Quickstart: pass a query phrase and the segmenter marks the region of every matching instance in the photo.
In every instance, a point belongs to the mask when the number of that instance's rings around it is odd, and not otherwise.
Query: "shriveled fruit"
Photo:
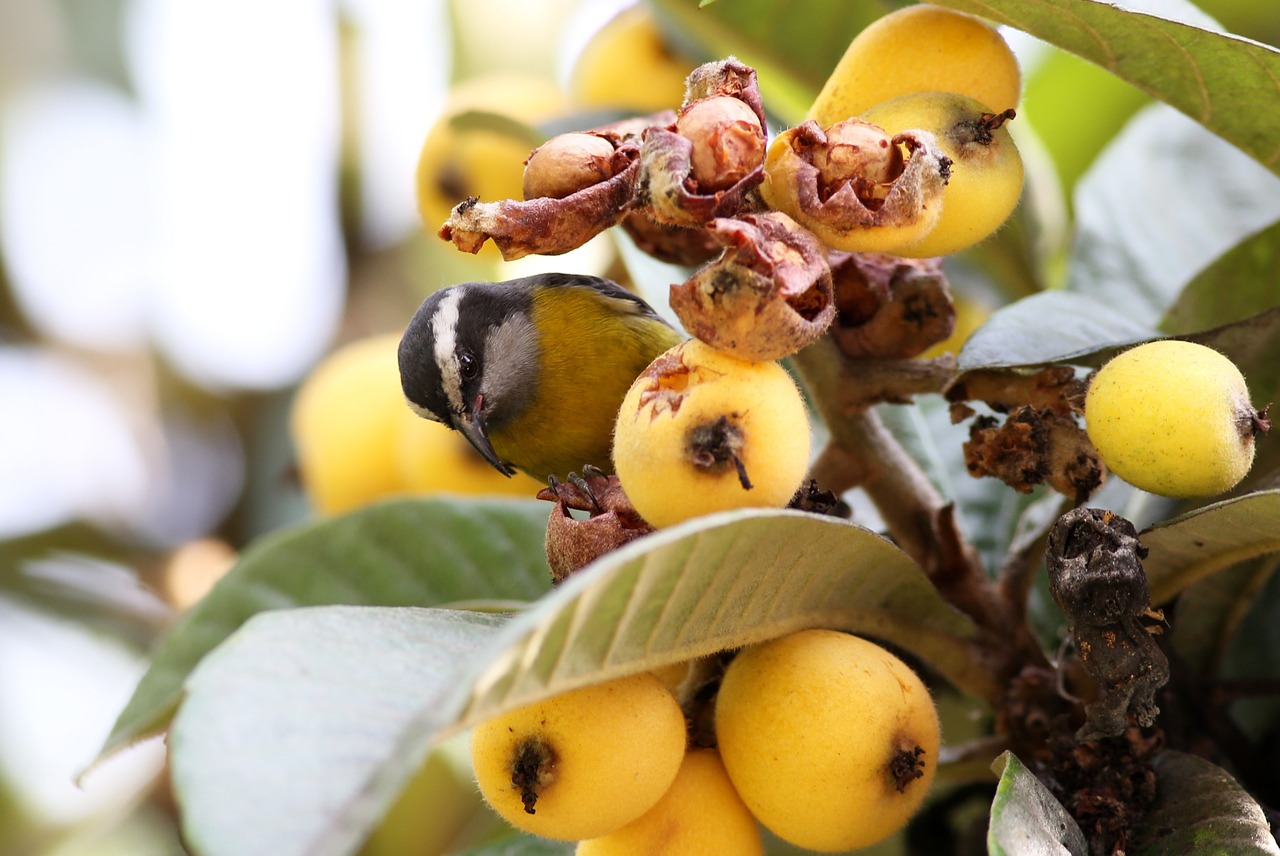
[[[472,758],[477,782],[487,802],[504,818],[520,829],[549,838],[575,840],[604,836],[634,820],[653,807],[670,786],[680,766],[686,746],[685,720],[677,701],[660,680],[648,672],[578,689],[497,716],[474,727],[472,734]]]
[[[811,440],[805,405],[791,377],[775,362],[746,362],[713,349],[697,340],[688,340],[658,357],[635,381],[619,410],[612,457],[623,488],[642,518],[659,528],[696,516],[741,507],[782,507],[792,498],[806,473]]]
[[[935,91],[955,92],[973,98],[995,111],[1018,106],[1021,84],[1017,59],[998,31],[970,15],[931,5],[923,4],[902,8],[873,22],[854,38],[811,107],[807,117],[824,126],[861,114],[874,105],[908,93]]]
[[[720,751],[733,784],[756,818],[778,836],[797,846],[828,852],[866,847],[883,839],[903,827],[925,797],[937,767],[940,736],[937,713],[926,687],[907,665],[877,644],[832,630],[805,630],[740,651],[726,671],[717,697],[715,726]]]
[[[792,217],[832,248],[848,252],[897,254],[923,239],[936,225],[943,210],[944,193],[951,165],[932,134],[912,129],[898,133],[855,117],[824,128],[811,120],[781,133],[767,149],[761,195],[771,207]]]
[[[941,213],[935,225],[919,240],[896,254],[919,258],[946,255],[964,249],[990,236],[1007,220],[1020,199],[1024,174],[1022,159],[1006,126],[1014,112],[997,106],[995,113],[969,96],[946,92],[921,92],[901,96],[866,110],[862,118],[896,134],[912,128],[932,132],[943,154],[951,161],[948,182],[942,196]]]
[[[750,856],[764,852],[756,821],[734,789],[715,749],[690,750],[686,756],[672,785],[656,805],[639,818],[607,836],[580,842],[575,852],[577,856],[700,856],[717,853]]]
[[[1248,473],[1255,454],[1255,436],[1270,427],[1265,415],[1252,407],[1242,373],[1227,357],[1209,347],[1181,340],[1158,340],[1125,351],[1104,365],[1090,383],[1084,404],[1087,434],[1108,468],[1133,485],[1153,493],[1175,497],[1211,496],[1232,488]]]

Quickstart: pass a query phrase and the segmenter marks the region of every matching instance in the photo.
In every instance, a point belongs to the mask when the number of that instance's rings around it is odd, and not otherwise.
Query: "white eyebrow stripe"
[[[462,379],[456,353],[457,345],[457,327],[459,319],[459,306],[463,289],[455,286],[443,295],[431,320],[434,349],[433,356],[440,373],[442,390],[447,398],[452,412],[459,413],[464,409],[461,388]]]

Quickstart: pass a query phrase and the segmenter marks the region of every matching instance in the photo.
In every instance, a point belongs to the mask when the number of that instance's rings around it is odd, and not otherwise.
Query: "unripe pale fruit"
[[[1088,436],[1109,469],[1131,484],[1149,492],[1174,497],[1210,496],[1227,490],[1241,481],[1250,469],[1255,452],[1255,435],[1270,426],[1264,415],[1252,407],[1242,373],[1228,358],[1206,346],[1180,340],[1159,340],[1124,351],[1104,365],[1090,383],[1085,402],[1085,417]]]
[[[668,48],[648,4],[637,3],[620,12],[592,36],[575,63],[570,77],[570,91],[577,105],[592,108],[628,109],[643,114],[678,108],[684,96],[686,78],[696,65],[673,54]]]
[[[445,108],[425,137],[419,157],[416,179],[418,207],[425,231],[432,236],[448,218],[455,205],[473,196],[485,201],[522,198],[523,166],[532,146],[528,138],[517,133],[507,133],[479,124],[474,127],[458,128],[451,122],[454,118],[472,111],[502,115],[520,123],[531,124],[559,115],[566,107],[567,99],[553,83],[535,77],[496,75],[466,81],[452,90]],[[485,248],[482,252],[494,258],[499,255],[495,248]]]
[[[400,385],[397,359],[399,333],[359,340],[340,347],[314,368],[300,386],[291,406],[290,425],[302,487],[316,510],[324,515],[342,513],[398,491],[400,486],[396,461],[398,435],[406,407]]]
[[[854,38],[814,102],[806,118],[815,119],[822,127],[862,114],[873,105],[908,93],[932,91],[958,92],[975,99],[995,111],[1018,106],[1021,84],[1017,59],[997,30],[966,14],[931,5],[915,5],[893,12],[872,23]]]
[[[967,96],[946,92],[922,92],[901,96],[864,111],[863,118],[884,128],[891,135],[913,128],[933,133],[943,154],[951,160],[950,175],[942,197],[942,210],[937,222],[924,237],[896,254],[918,258],[941,256],[956,252],[989,237],[1007,220],[1020,199],[1024,175],[1022,159],[1006,126],[1013,112],[991,113],[983,104]]]
[[[550,839],[577,840],[604,836],[635,820],[655,805],[670,786],[680,766],[686,747],[685,719],[677,701],[657,677],[647,672],[575,690],[494,717],[473,728],[471,749],[475,775],[482,794],[495,811],[518,828]]]
[[[746,362],[713,349],[698,340],[689,340],[660,355],[636,380],[620,408],[614,436],[614,464],[624,491],[639,514],[657,528],[711,512],[746,507],[783,507],[792,499],[807,470],[811,436],[804,403],[791,377],[775,362]]]
[[[735,790],[716,751],[711,749],[690,750],[686,756],[672,785],[656,805],[638,819],[607,836],[580,842],[575,852],[577,856],[703,856],[707,854],[731,854],[735,856],[751,856],[765,852],[756,821]]]
[[[741,651],[725,672],[716,703],[716,733],[722,757],[734,786],[756,818],[779,837],[797,846],[827,852],[861,848],[880,841],[902,828],[921,803],[935,774],[940,743],[938,715],[926,687],[909,667],[891,653],[866,640],[831,630],[805,630]]]

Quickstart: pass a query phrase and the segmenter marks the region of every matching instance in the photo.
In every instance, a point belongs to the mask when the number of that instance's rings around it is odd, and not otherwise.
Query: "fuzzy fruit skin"
[[[755,819],[736,792],[716,751],[712,749],[688,751],[673,784],[655,806],[635,821],[606,836],[580,842],[575,851],[576,856],[648,856],[653,853],[668,856],[699,856],[716,853],[751,856],[764,853],[763,845]]]
[[[1024,170],[1020,154],[1005,124],[992,131],[989,144],[972,141],[974,123],[988,110],[979,101],[960,94],[945,92],[919,92],[897,97],[864,111],[863,120],[879,125],[892,135],[910,129],[922,129],[934,134],[943,153],[952,161],[948,183],[943,193],[941,213],[936,223],[924,237],[897,254],[917,258],[928,258],[957,252],[983,240],[999,229],[1017,206],[1023,186]]]
[[[1021,89],[1020,70],[1015,56],[998,31],[974,17],[932,5],[913,5],[889,14],[872,23],[854,38],[806,115],[824,127],[863,113],[873,105],[912,92],[939,91],[958,92],[975,99],[996,111],[1017,106]]]
[[[614,464],[623,488],[638,513],[654,527],[668,526],[696,516],[743,507],[785,507],[806,475],[810,446],[810,431],[805,405],[794,382],[781,366],[772,362],[747,362],[716,350],[695,339],[676,346],[657,358],[633,384],[620,408],[614,436]],[[710,470],[697,467],[690,458],[691,437],[723,416],[743,440],[739,457],[753,487],[744,490],[737,469],[727,462]],[[677,386],[678,408],[664,393]]]
[[[892,654],[867,640],[830,630],[805,630],[746,649],[735,658],[724,675],[716,706],[716,734],[729,777],[753,814],[776,835],[797,846],[828,852],[866,847],[887,837],[905,825],[927,793],[937,765],[940,735],[937,713],[926,687],[909,667]],[[922,777],[909,780],[899,793],[889,766],[895,755],[921,747]]]
[[[1256,448],[1249,421],[1253,411],[1242,373],[1227,357],[1206,346],[1178,340],[1158,340],[1122,352],[1104,365],[1090,383],[1085,402],[1086,432],[1108,468],[1129,483],[1148,492],[1173,497],[1212,496],[1239,484],[1251,467]]]
[[[646,672],[575,690],[499,715],[474,727],[471,740],[472,762],[479,788],[492,809],[516,827],[540,836],[563,840],[578,840],[606,835],[635,820],[655,805],[673,782],[686,749],[685,718],[676,700],[658,678]],[[539,739],[555,753],[549,780],[539,791],[532,815],[525,811],[520,788],[512,784],[512,765],[524,740]]]

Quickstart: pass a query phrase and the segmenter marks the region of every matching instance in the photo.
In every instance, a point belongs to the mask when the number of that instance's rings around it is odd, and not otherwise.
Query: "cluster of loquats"
[[[492,242],[506,259],[565,253],[615,225],[649,255],[695,269],[687,281],[670,286],[670,306],[691,338],[662,353],[637,377],[618,410],[611,453],[616,477],[597,472],[543,493],[561,506],[548,527],[548,552],[557,580],[606,551],[649,531],[722,510],[795,505],[809,466],[811,434],[805,399],[781,362],[833,330],[842,291],[884,301],[880,278],[941,296],[954,320],[935,258],[970,246],[997,231],[1017,204],[1022,185],[1022,164],[1007,128],[1021,91],[1018,64],[997,31],[972,16],[921,5],[888,15],[856,37],[802,124],[770,140],[755,70],[731,58],[694,69],[679,108],[553,137],[528,154],[519,196],[463,199],[438,226],[439,237],[472,254]],[[798,847],[827,852],[867,847],[899,831],[921,805],[936,771],[940,742],[938,716],[927,688],[906,664],[873,642],[834,630],[802,630],[680,670],[682,678],[666,682],[644,672],[573,690],[482,721],[472,732],[473,761],[479,788],[494,810],[518,828],[549,838],[578,841],[580,854],[763,852],[758,825]],[[904,345],[899,330],[880,336],[870,326],[836,338],[841,347],[877,356],[911,357],[951,333],[949,322]],[[571,519],[567,509],[590,510],[591,521]]]
[[[839,631],[804,630],[741,650],[716,679],[713,734],[687,738],[686,723],[703,719],[697,705],[707,705],[707,684],[694,669],[681,669],[684,680],[672,686],[648,671],[573,690],[487,720],[472,732],[472,756],[479,788],[495,811],[519,828],[547,838],[578,841],[579,856],[728,853],[743,856],[764,853],[757,822],[793,845],[827,853],[869,846],[898,831],[920,805],[934,776],[940,742],[938,716],[927,688],[904,662],[874,643]]]

